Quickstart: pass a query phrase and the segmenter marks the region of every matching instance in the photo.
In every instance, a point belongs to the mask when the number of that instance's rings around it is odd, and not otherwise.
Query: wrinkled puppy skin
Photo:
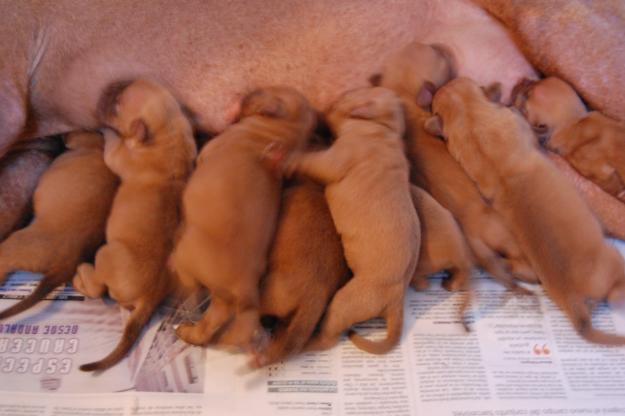
[[[84,263],[78,267],[73,282],[75,288],[89,297],[101,297],[106,292],[123,307],[132,310],[122,338],[116,347],[106,358],[79,367],[84,371],[103,370],[112,366],[122,359],[135,342],[155,309],[165,297],[176,289],[176,282],[165,265],[173,244],[174,236],[179,223],[180,202],[183,188],[192,170],[196,151],[191,127],[174,97],[160,85],[145,79],[124,84],[122,89],[112,84],[113,94],[104,94],[100,105],[102,120],[106,126],[104,159],[107,165],[121,180],[106,227],[106,244],[96,252],[95,265]]]
[[[256,90],[245,97],[241,106],[240,120],[205,145],[198,158],[198,166],[191,178],[183,196],[184,216],[184,229],[169,263],[187,288],[199,285],[209,288],[211,303],[198,323],[182,323],[177,330],[177,335],[186,342],[196,345],[216,344],[220,333],[229,332],[222,342],[249,351],[261,350],[266,342],[266,335],[260,325],[259,281],[267,269],[267,260],[277,223],[282,185],[282,173],[265,159],[270,150],[278,148],[287,155],[294,150],[303,148],[311,134],[316,122],[316,114],[306,99],[295,90],[285,87],[269,87]]]
[[[327,115],[327,121],[336,138],[330,149],[302,154],[289,160],[288,171],[295,172],[325,185],[325,195],[337,230],[341,236],[346,259],[354,277],[336,293],[329,305],[318,335],[305,347],[310,350],[326,349],[336,344],[342,333],[356,323],[379,316],[385,317],[387,324],[387,338],[381,341],[370,341],[351,331],[350,338],[357,347],[373,353],[386,353],[399,342],[402,329],[404,296],[417,264],[420,242],[420,224],[411,199],[409,183],[409,167],[404,152],[402,138],[404,131],[403,113],[399,99],[388,89],[378,87],[357,89],[346,93],[336,102]]]
[[[591,314],[593,305],[606,299],[614,305],[625,302],[625,265],[623,259],[615,248],[605,242],[598,222],[572,185],[539,150],[536,139],[530,127],[518,112],[489,101],[484,92],[475,82],[463,77],[451,82],[437,92],[433,104],[433,112],[438,115],[427,122],[428,129],[445,137],[450,152],[476,183],[482,194],[491,202],[514,234],[549,296],[567,314],[578,333],[587,340],[598,343],[617,345],[625,345],[625,337],[606,333],[592,327]]]
[[[591,180],[609,194],[625,202],[625,124],[607,117],[596,111],[588,113],[583,103],[573,88],[560,78],[551,77],[530,84],[528,88],[524,89],[518,102],[519,108],[530,124],[541,137],[545,147],[561,156],[583,176]]]
[[[278,323],[272,330],[271,336],[265,348],[255,352],[252,365],[256,367],[268,365],[300,352],[310,339],[330,300],[339,288],[347,281],[350,273],[344,258],[341,242],[336,230],[325,199],[322,187],[309,181],[302,181],[286,188],[283,193],[279,220],[274,241],[270,253],[267,275],[261,280],[260,293],[260,311],[262,316],[278,317]],[[219,340],[220,344],[231,331],[227,331]]]
[[[475,257],[476,263],[509,288],[518,291],[525,292],[514,284],[514,277],[530,282],[536,283],[537,279],[513,237],[503,224],[501,218],[484,200],[472,181],[449,153],[444,143],[424,130],[423,123],[432,115],[424,108],[429,108],[433,93],[452,78],[454,74],[454,58],[448,53],[441,53],[448,49],[443,45],[429,46],[414,42],[389,58],[377,80],[382,86],[392,89],[400,96],[406,115],[406,129],[407,151],[412,163],[412,180],[427,191],[440,203],[451,212],[460,224]]]
[[[43,274],[41,281],[30,295],[0,313],[0,319],[6,319],[31,307],[57,287],[71,280],[78,264],[91,259],[96,250],[104,241],[105,226],[118,183],[118,179],[105,164],[103,158],[104,141],[100,134],[89,132],[75,132],[67,135],[65,139],[67,150],[54,161],[42,176],[33,195],[34,219],[26,228],[17,231],[0,245],[0,280],[4,279],[7,273],[17,270],[27,270]]]

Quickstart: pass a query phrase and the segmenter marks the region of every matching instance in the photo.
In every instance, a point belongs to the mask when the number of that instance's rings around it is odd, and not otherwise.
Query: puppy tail
[[[22,312],[30,308],[43,299],[57,287],[69,279],[66,279],[61,276],[52,274],[50,275],[45,275],[41,280],[33,292],[25,298],[6,309],[0,313],[0,320],[6,319]]]
[[[104,358],[98,361],[79,366],[81,371],[101,371],[109,368],[116,364],[123,359],[139,337],[143,328],[149,320],[156,306],[157,305],[142,303],[132,311],[123,333],[120,341],[114,350]]]
[[[384,315],[387,325],[387,337],[381,341],[373,341],[365,338],[353,330],[350,330],[348,336],[357,348],[373,354],[383,354],[388,352],[400,341],[403,324],[403,296],[401,296],[393,304],[388,306]]]

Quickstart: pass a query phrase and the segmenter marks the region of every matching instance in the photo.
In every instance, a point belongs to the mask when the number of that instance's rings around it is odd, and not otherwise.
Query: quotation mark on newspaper
[[[539,344],[535,344],[533,348],[533,353],[536,355],[543,355],[547,356],[551,354],[551,352],[547,344],[543,344],[542,346]]]

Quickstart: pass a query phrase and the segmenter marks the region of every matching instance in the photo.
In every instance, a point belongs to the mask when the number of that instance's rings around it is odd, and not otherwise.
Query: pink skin
[[[101,92],[110,82],[139,77],[153,78],[168,86],[179,100],[195,114],[198,129],[219,132],[234,119],[240,98],[253,88],[264,85],[281,84],[297,87],[319,110],[324,110],[344,91],[367,84],[368,77],[377,71],[387,56],[411,41],[444,42],[456,55],[459,75],[473,78],[484,85],[497,81],[503,82],[504,102],[515,83],[523,77],[534,78],[536,73],[524,58],[503,26],[471,1],[397,0],[390,8],[387,0],[291,2],[275,0],[256,2],[237,0],[230,2],[180,1],[173,8],[167,0],[155,0],[148,3],[128,1],[86,3],[75,0],[48,2],[0,0],[2,9],[0,16],[0,157],[17,141],[84,128],[99,128],[94,112]],[[571,48],[568,42],[561,48],[553,48],[552,54],[577,52],[581,57],[588,51],[581,47]],[[540,41],[547,34],[560,31],[557,21],[541,33]],[[575,68],[582,75],[596,68]]]
[[[64,0],[52,3],[5,2],[0,22],[0,79],[8,79],[7,71],[18,73],[11,88],[12,112],[20,107],[18,96],[26,93],[34,110],[31,126],[22,137],[29,138],[80,128],[96,128],[98,124],[94,116],[95,105],[103,88],[112,81],[142,76],[155,78],[171,88],[177,97],[196,114],[199,126],[206,130],[219,131],[232,121],[240,97],[255,86],[281,84],[298,87],[320,111],[325,109],[345,90],[365,85],[387,55],[413,40],[446,42],[458,56],[460,74],[477,78],[481,82],[503,81],[507,92],[521,78],[536,75],[501,25],[468,0],[457,0],[453,12],[431,0],[400,0],[389,7],[387,2],[339,2],[328,0],[287,4],[277,0],[266,2],[218,2],[188,1],[168,8],[167,19],[162,18],[161,0],[151,1],[149,7],[140,2],[95,2],[87,7],[80,1]],[[0,145],[17,139],[0,132]],[[8,115],[8,106],[0,99],[0,111]]]

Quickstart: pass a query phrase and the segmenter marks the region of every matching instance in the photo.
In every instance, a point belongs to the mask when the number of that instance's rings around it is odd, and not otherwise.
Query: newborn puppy
[[[410,196],[409,169],[403,147],[404,120],[400,101],[392,91],[378,87],[357,89],[344,94],[330,110],[327,116],[328,124],[337,138],[329,149],[300,155],[289,160],[288,170],[297,172],[325,185],[325,194],[335,226],[341,237],[346,259],[354,277],[336,293],[329,306],[317,337],[312,340],[306,349],[324,349],[335,345],[342,333],[356,323],[381,315],[386,319],[388,330],[387,339],[377,342],[365,339],[353,332],[349,336],[357,347],[373,353],[388,352],[400,340],[403,318],[403,304],[406,289],[414,273],[418,258],[420,239],[420,224]]]
[[[286,153],[304,146],[316,122],[316,114],[306,99],[293,89],[285,87],[268,87],[251,92],[242,102],[240,120],[204,146],[198,159],[198,166],[191,178],[183,196],[184,214],[184,230],[169,263],[186,286],[201,284],[210,290],[211,304],[198,323],[182,323],[177,330],[178,336],[186,342],[197,345],[208,344],[225,329],[229,332],[228,343],[246,349],[258,349],[264,338],[259,317],[259,282],[267,267],[267,259],[275,231],[279,208],[282,182],[281,173],[274,169],[264,156],[271,149],[279,148]]]
[[[428,288],[427,276],[433,273],[444,270],[449,273],[448,279],[443,282],[443,286],[450,291],[463,290],[469,289],[469,282],[473,265],[473,260],[466,241],[458,225],[450,212],[438,203],[435,199],[422,189],[413,185],[411,189],[412,199],[420,220],[421,228],[421,242],[418,263],[410,284],[417,290],[423,290]],[[461,312],[464,312],[464,306]]]
[[[526,82],[520,85],[515,103],[541,137],[546,147],[565,158],[580,174],[590,179],[611,195],[625,202],[625,125],[598,112],[588,113],[583,103],[571,86],[559,78],[551,77],[537,82]]]
[[[103,243],[105,226],[119,179],[106,167],[103,158],[103,137],[96,133],[76,132],[66,135],[65,142],[68,150],[56,159],[42,176],[34,193],[34,220],[25,228],[17,231],[0,245],[0,281],[4,280],[6,274],[16,270],[25,270],[42,273],[43,277],[36,288],[30,295],[0,313],[0,319],[6,319],[31,307],[60,285],[70,281],[79,263],[92,257],[99,245]]]
[[[518,239],[519,243],[550,297],[569,317],[578,333],[589,341],[608,344],[625,345],[625,337],[605,333],[592,327],[591,314],[593,305],[607,298],[612,304],[625,301],[625,265],[618,251],[604,241],[600,226],[574,188],[539,151],[531,128],[519,114],[512,110],[491,102],[476,83],[466,78],[461,78],[451,82],[437,92],[433,104],[433,111],[438,115],[428,121],[428,128],[446,138],[449,150],[476,183],[481,192],[501,215]],[[577,239],[573,234],[584,237]]]
[[[85,263],[79,266],[73,281],[75,288],[89,297],[100,297],[106,292],[122,306],[132,311],[119,344],[108,356],[99,361],[83,365],[79,368],[84,371],[102,370],[112,366],[121,360],[134,343],[157,306],[174,288],[174,282],[166,266],[166,261],[173,245],[174,234],[179,222],[180,200],[184,185],[193,167],[196,150],[190,125],[173,96],[159,84],[145,80],[138,80],[129,84],[113,85],[100,101],[101,118],[108,127],[105,136],[105,161],[108,167],[121,178],[121,184],[115,197],[106,229],[107,244],[98,250],[94,265]]]
[[[287,356],[300,352],[311,337],[327,305],[337,289],[345,283],[349,276],[349,270],[344,258],[340,238],[337,233],[324,196],[323,189],[312,182],[305,181],[289,187],[283,191],[280,217],[269,259],[268,274],[261,280],[260,308],[261,314],[277,317],[280,321],[273,330],[271,338],[266,348],[256,352],[254,365],[258,367],[279,361]]]
[[[428,45],[417,42],[412,42],[389,58],[384,64],[381,73],[375,75],[370,78],[371,84],[382,86],[393,90],[401,97],[405,97],[422,107],[429,107],[434,91],[456,76],[456,63],[452,52],[444,45]]]
[[[454,77],[454,60],[444,46],[427,45],[413,43],[391,56],[376,79],[382,86],[392,89],[400,96],[406,115],[407,152],[413,163],[413,181],[426,190],[440,203],[451,212],[459,222],[479,265],[497,279],[511,289],[522,291],[513,281],[513,276],[529,282],[536,282],[537,279],[520,250],[514,238],[504,226],[499,216],[483,199],[471,180],[448,152],[444,143],[426,132],[423,128],[423,124],[431,115],[423,107],[429,107],[433,92]]]

